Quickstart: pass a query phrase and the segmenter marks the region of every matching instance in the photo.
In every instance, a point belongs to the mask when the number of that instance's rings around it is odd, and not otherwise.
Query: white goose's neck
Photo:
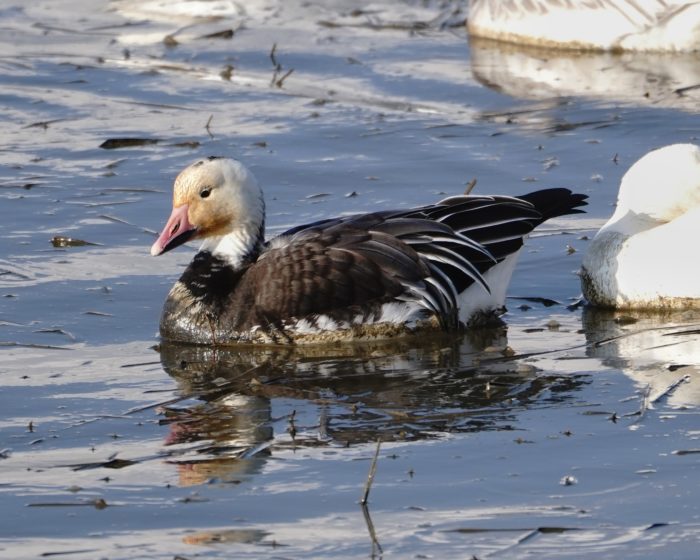
[[[223,260],[235,269],[238,269],[256,260],[262,249],[264,244],[264,223],[261,223],[257,228],[242,226],[223,236],[213,236],[205,239],[199,251],[206,251]]]
[[[663,223],[645,214],[638,214],[628,210],[621,210],[615,212],[606,224],[600,229],[600,233],[610,231],[622,234],[626,236],[630,236],[655,227]]]

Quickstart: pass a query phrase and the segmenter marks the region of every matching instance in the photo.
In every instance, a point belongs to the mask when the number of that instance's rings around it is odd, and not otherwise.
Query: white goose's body
[[[180,173],[175,182],[172,214],[151,251],[156,256],[194,238],[204,240],[200,250],[168,295],[161,318],[160,331],[164,339],[201,344],[230,344],[238,342],[285,343],[311,343],[363,338],[384,338],[424,329],[449,329],[471,326],[498,315],[504,304],[505,292],[524,239],[532,229],[550,217],[579,212],[586,198],[564,189],[543,189],[518,198],[503,196],[454,196],[424,207],[333,218],[293,228],[270,241],[264,241],[264,205],[262,192],[252,174],[240,162],[222,157],[199,160]]]
[[[596,235],[584,258],[581,273],[584,296],[594,305],[604,307],[648,309],[675,309],[700,306],[700,172],[700,148],[691,144],[675,144],[650,152],[633,165],[622,179],[615,213]]]
[[[471,0],[467,26],[471,35],[508,42],[548,47],[588,50],[619,50],[673,52],[700,50],[700,1],[694,0]]]

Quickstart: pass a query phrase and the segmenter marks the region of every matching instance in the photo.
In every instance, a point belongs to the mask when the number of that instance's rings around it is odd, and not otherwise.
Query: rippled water
[[[8,1],[0,7],[0,108],[4,121],[0,158],[0,558],[16,559],[58,554],[70,558],[356,558],[382,555],[393,558],[496,557],[692,558],[700,529],[698,439],[699,317],[693,313],[628,317],[567,307],[580,294],[576,272],[587,239],[611,212],[621,174],[638,156],[665,143],[697,140],[698,56],[565,55],[467,43],[458,2],[379,2],[360,10],[351,2],[85,2],[42,0],[28,4]],[[528,242],[510,289],[508,329],[429,339],[308,349],[240,348],[224,351],[158,345],[157,324],[163,298],[193,252],[184,248],[154,260],[147,251],[169,212],[171,180],[179,169],[199,156],[232,154],[250,165],[267,191],[269,234],[298,223],[341,213],[424,204],[477,179],[477,192],[515,194],[547,186],[567,186],[590,195],[588,214],[550,222]],[[367,511],[358,506],[378,439],[382,441]]]

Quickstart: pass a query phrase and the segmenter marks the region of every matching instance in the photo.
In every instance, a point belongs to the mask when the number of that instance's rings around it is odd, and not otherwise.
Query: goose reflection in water
[[[609,102],[680,109],[696,112],[700,95],[700,53],[656,53],[628,52],[622,53],[577,51],[515,45],[471,37],[470,42],[471,67],[475,79],[489,88],[514,97],[525,99],[548,99],[570,96],[584,96]]]
[[[381,440],[407,441],[441,437],[448,433],[517,429],[517,411],[569,397],[586,377],[545,373],[511,355],[503,329],[467,333],[328,346],[284,347],[218,347],[164,344],[160,347],[162,366],[177,381],[183,401],[164,409],[164,422],[171,426],[166,445],[183,445],[184,451],[177,461],[182,485],[200,484],[210,479],[235,482],[248,475],[254,475],[274,449],[323,446],[337,448]]]
[[[647,396],[646,401],[652,405],[662,400],[673,408],[700,407],[700,309],[666,312],[622,311],[587,308],[583,314],[583,325],[586,338],[588,355],[600,359],[603,365],[620,370],[637,384]]]

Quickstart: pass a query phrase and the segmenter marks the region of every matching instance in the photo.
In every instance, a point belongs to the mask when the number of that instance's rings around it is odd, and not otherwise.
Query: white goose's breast
[[[700,306],[700,207],[670,222],[630,236],[610,231],[600,233],[594,240],[583,262],[582,279],[584,294],[591,303],[610,307],[668,309]]]

